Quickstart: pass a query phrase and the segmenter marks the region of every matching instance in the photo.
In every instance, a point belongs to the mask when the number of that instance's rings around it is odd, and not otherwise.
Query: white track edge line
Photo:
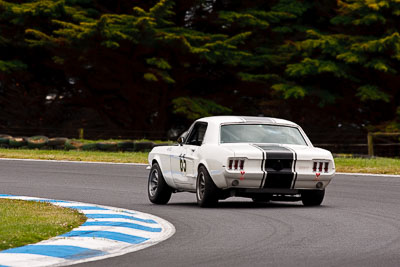
[[[400,175],[388,174],[378,174],[362,173],[344,173],[339,172],[335,173],[338,175],[353,176],[365,176],[382,177],[399,177],[400,179]]]

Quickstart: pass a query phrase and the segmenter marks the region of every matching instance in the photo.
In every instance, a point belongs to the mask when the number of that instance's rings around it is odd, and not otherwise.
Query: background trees
[[[399,28],[400,4],[396,1],[362,0],[340,1],[327,0],[319,1],[283,0],[269,1],[204,0],[118,1],[82,0],[0,1],[0,114],[0,124],[4,127],[38,127],[115,129],[120,130],[166,131],[172,127],[178,127],[199,116],[218,114],[240,114],[284,117],[308,126],[324,127],[347,123],[361,127],[373,125],[388,129],[399,129],[399,77],[400,43]]]

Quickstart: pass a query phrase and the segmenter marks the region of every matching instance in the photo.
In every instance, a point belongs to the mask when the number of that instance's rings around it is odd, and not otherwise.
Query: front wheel
[[[168,185],[165,181],[158,163],[154,163],[150,171],[148,182],[148,196],[150,201],[155,204],[166,204],[170,200],[172,192],[172,188],[168,186]]]
[[[208,172],[204,166],[201,166],[199,169],[196,185],[196,190],[197,202],[200,207],[212,207],[216,206],[218,202],[219,190],[216,186],[208,173]]]
[[[304,206],[320,206],[324,198],[325,192],[325,190],[305,190],[301,192],[301,199]]]

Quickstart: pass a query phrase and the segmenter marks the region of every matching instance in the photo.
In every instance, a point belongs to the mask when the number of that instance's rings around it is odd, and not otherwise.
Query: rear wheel
[[[155,204],[166,204],[170,200],[172,192],[172,188],[168,186],[168,185],[165,181],[158,163],[154,163],[150,171],[148,182],[148,196],[150,201]]]
[[[219,191],[220,191],[216,186],[208,173],[208,172],[204,166],[201,166],[199,169],[196,185],[196,190],[197,202],[200,207],[213,207],[217,205],[218,201]]]
[[[305,190],[301,192],[301,199],[304,206],[320,206],[324,198],[325,192],[325,190]]]

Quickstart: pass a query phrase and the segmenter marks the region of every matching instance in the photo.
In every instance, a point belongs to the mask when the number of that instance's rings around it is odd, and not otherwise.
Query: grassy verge
[[[361,173],[386,174],[393,174],[400,175],[400,159],[384,158],[376,157],[378,158],[345,158],[339,157],[335,158],[336,170],[338,172]]]
[[[147,163],[147,159],[148,153],[144,152],[111,152],[89,151],[80,151],[72,150],[68,151],[62,150],[42,150],[20,149],[14,149],[0,148],[0,158],[11,158],[32,159],[55,160],[87,161],[100,162],[132,163]]]
[[[58,150],[40,150],[18,149],[10,149],[0,148],[0,158],[15,158],[34,159],[57,160],[87,161],[102,162],[131,163],[147,163],[148,152],[111,152],[89,151],[80,151],[72,150],[68,151]],[[363,173],[386,174],[400,174],[400,159],[384,158],[362,158],[340,157],[336,157],[335,160],[337,172]]]
[[[82,214],[75,210],[55,206],[48,203],[28,201],[4,199],[0,199],[0,250],[2,250],[34,243],[68,232],[77,227],[86,221],[86,217]]]

